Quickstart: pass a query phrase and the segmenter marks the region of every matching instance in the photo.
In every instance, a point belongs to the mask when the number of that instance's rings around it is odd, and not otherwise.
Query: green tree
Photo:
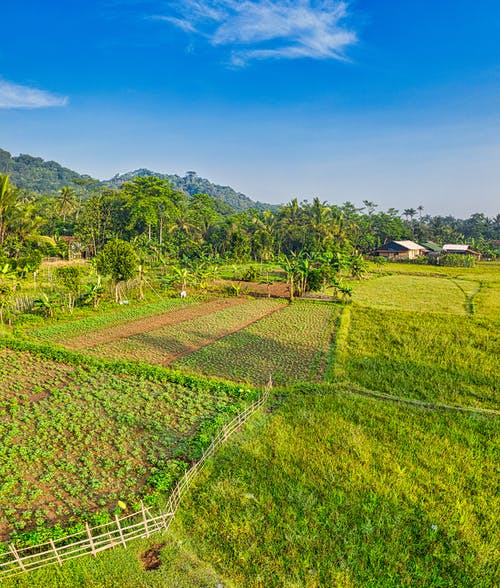
[[[119,302],[121,299],[119,288],[120,283],[129,280],[136,275],[138,268],[138,259],[131,244],[125,241],[119,239],[115,239],[106,243],[96,258],[95,265],[97,272],[105,276],[110,276],[114,284],[115,292],[115,301]]]
[[[66,222],[66,217],[76,211],[77,207],[77,199],[75,190],[72,188],[67,186],[62,188],[58,191],[57,204],[57,209],[59,213],[62,217],[64,225]]]
[[[10,184],[9,180],[10,176],[6,175],[0,174],[0,245],[4,244],[8,226],[11,220],[14,209],[16,205],[17,196],[16,189]]]
[[[68,309],[71,314],[74,308],[76,299],[80,291],[81,285],[81,275],[80,268],[76,266],[64,266],[56,268],[56,278],[61,281],[62,284],[68,294]]]

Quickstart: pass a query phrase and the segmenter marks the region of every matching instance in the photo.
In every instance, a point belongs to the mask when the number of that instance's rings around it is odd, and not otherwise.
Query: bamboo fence
[[[126,547],[128,542],[141,538],[147,538],[157,532],[168,530],[183,497],[188,490],[192,481],[204,466],[207,459],[251,416],[267,401],[273,384],[270,378],[261,396],[222,428],[202,454],[201,458],[186,471],[176,484],[169,496],[166,508],[162,512],[156,513],[142,503],[139,511],[119,518],[116,514],[115,519],[107,523],[91,527],[85,522],[85,528],[79,532],[32,546],[17,548],[12,542],[8,546],[8,550],[0,554],[0,581],[6,578],[34,570],[53,564],[62,565],[65,561],[91,554],[96,557],[98,553],[118,546]]]

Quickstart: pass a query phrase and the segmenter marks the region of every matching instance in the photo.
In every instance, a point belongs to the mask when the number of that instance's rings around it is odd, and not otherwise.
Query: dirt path
[[[225,298],[198,305],[191,306],[167,313],[137,320],[126,323],[69,339],[62,344],[66,347],[75,350],[88,348],[112,342],[124,338],[162,328],[163,327],[176,324],[212,313],[235,305],[244,303],[246,299],[232,298]]]
[[[265,318],[285,308],[285,305],[283,305],[268,311],[258,316],[241,323],[235,327],[224,332],[214,337],[208,338],[196,345],[191,345],[181,352],[171,356],[167,356],[166,360],[161,365],[168,365],[176,360],[181,358],[193,352],[198,350],[241,330],[260,320]]]

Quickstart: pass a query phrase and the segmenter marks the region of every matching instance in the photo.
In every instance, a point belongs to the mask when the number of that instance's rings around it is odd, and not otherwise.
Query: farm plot
[[[178,308],[166,313],[142,319],[132,321],[106,329],[94,332],[90,338],[88,334],[70,339],[65,343],[67,347],[74,349],[84,349],[98,345],[102,345],[138,334],[147,333],[169,325],[174,325],[192,319],[210,314],[219,310],[244,303],[244,299],[236,299],[215,299],[202,304],[189,305],[183,308]]]
[[[107,344],[94,346],[88,349],[87,353],[95,356],[120,359],[140,360],[155,364],[166,365],[177,357],[206,345],[212,341],[242,328],[264,316],[284,307],[284,301],[271,299],[241,300],[232,299],[225,301],[227,307],[214,312],[214,306],[207,305],[211,312],[189,320],[185,320],[174,325],[123,338]]]
[[[30,330],[28,335],[42,341],[59,342],[66,342],[71,339],[81,336],[85,337],[93,334],[98,331],[133,321],[167,313],[193,305],[199,304],[199,299],[190,298],[188,301],[177,298],[136,306],[122,306],[115,310],[103,312],[82,318],[71,318],[67,320]]]
[[[13,531],[20,532],[58,522],[68,522],[74,517],[116,508],[118,499],[130,506],[142,491],[152,491],[147,481],[152,472],[161,477],[165,471],[169,472],[170,458],[191,459],[189,445],[193,435],[212,418],[225,412],[234,410],[239,396],[243,397],[250,392],[242,388],[202,382],[191,387],[166,381],[151,381],[144,377],[113,373],[102,367],[74,367],[3,348],[0,352],[0,410],[2,415],[0,437],[0,539],[4,539]]]
[[[491,323],[472,317],[387,311],[353,307],[346,349],[337,360],[340,364],[336,368],[344,379],[373,390],[434,402],[492,408],[500,408],[500,373],[498,359],[500,352],[500,342],[497,331]]]
[[[172,367],[224,377],[234,380],[264,384],[272,374],[274,382],[280,384],[303,380],[320,381],[326,368],[329,350],[329,346],[334,320],[338,314],[338,307],[329,303],[319,303],[298,301],[284,309],[214,343],[196,351],[174,362]]]
[[[408,275],[391,275],[380,277],[362,282],[355,286],[353,300],[363,306],[374,308],[401,310],[414,312],[437,313],[449,313],[463,315],[468,313],[467,294],[472,291],[476,291],[478,287],[477,283],[460,280],[454,281],[444,278]]]

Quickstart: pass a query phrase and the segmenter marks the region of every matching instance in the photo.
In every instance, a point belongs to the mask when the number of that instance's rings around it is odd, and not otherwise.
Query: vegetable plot
[[[267,299],[258,299],[243,302],[236,305],[233,304],[227,308],[162,328],[120,339],[104,345],[98,345],[88,349],[87,353],[99,357],[145,361],[150,363],[165,365],[178,356],[201,347],[220,337],[240,329],[261,317],[284,307],[285,303],[279,300]],[[229,301],[234,304],[234,299]]]
[[[326,368],[333,323],[339,311],[339,307],[330,303],[298,301],[288,306],[281,311],[263,319],[236,333],[230,335],[190,354],[176,361],[172,365],[177,368],[205,374],[216,375],[234,380],[251,382],[257,384],[265,384],[271,374],[275,383],[282,384],[297,381],[321,381]]]

